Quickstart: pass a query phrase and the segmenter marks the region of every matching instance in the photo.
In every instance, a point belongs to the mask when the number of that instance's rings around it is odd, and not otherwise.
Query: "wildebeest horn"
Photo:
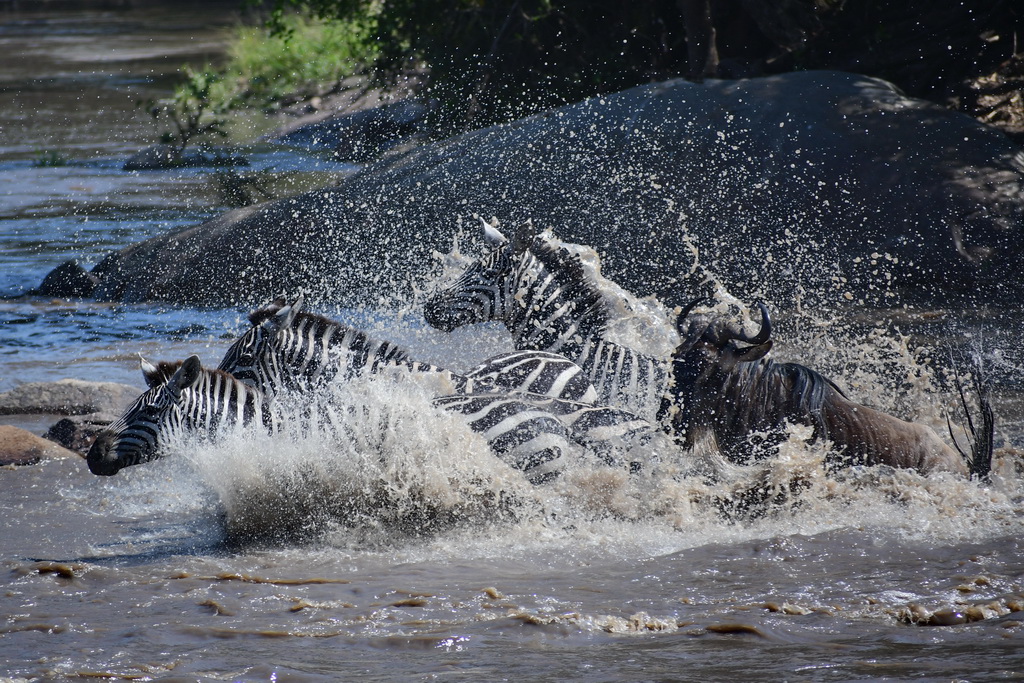
[[[676,318],[681,324],[686,318],[686,316],[690,314],[690,311],[697,307],[697,306],[704,300],[698,297],[684,306]]]
[[[758,307],[761,313],[761,327],[758,333],[752,336],[748,335],[740,329],[732,327],[728,328],[728,337],[752,345],[760,345],[765,343],[771,338],[771,322],[768,310],[766,306],[763,302],[758,302]]]

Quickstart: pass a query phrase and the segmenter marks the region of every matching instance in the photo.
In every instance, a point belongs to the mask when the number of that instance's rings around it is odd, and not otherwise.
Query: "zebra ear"
[[[531,219],[520,225],[516,232],[513,243],[513,249],[518,254],[525,253],[532,245],[538,233],[533,224]]]
[[[280,330],[291,326],[299,312],[301,311],[304,303],[304,297],[300,294],[291,305],[283,307],[275,313],[273,317],[269,319],[271,332],[275,334]]]
[[[163,385],[165,378],[158,367],[147,360],[139,353],[140,368],[147,386],[152,388]]]
[[[168,382],[168,388],[176,394],[182,390],[192,387],[199,380],[202,370],[201,362],[198,356],[194,355],[186,359]]]
[[[289,325],[296,315],[303,309],[304,305],[304,296],[300,293],[290,307],[291,311],[291,315],[288,321]]]
[[[497,247],[508,243],[508,239],[495,227],[487,223],[487,221],[481,217],[484,239],[487,244],[493,247]]]

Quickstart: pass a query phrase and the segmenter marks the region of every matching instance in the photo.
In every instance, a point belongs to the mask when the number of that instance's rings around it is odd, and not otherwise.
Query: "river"
[[[338,399],[357,408],[346,443],[321,433],[292,438],[243,432],[213,443],[187,439],[173,445],[170,457],[105,478],[92,476],[82,461],[58,460],[0,471],[0,680],[332,681],[337,680],[507,680],[992,681],[1024,678],[1024,530],[1019,320],[948,310],[941,336],[972,334],[991,340],[984,352],[996,364],[997,465],[991,484],[876,469],[827,478],[820,469],[822,452],[792,439],[766,468],[750,475],[781,491],[796,477],[804,488],[761,516],[732,518],[722,514],[721,492],[702,481],[577,468],[551,486],[533,488],[492,456],[479,438],[429,404],[428,396],[380,382],[353,383]],[[0,42],[7,66],[0,76],[0,296],[0,392],[24,382],[74,378],[142,384],[136,354],[171,359],[194,353],[213,364],[245,325],[246,311],[68,301],[26,296],[52,267],[72,257],[91,267],[109,251],[175,227],[195,223],[226,210],[205,169],[126,173],[123,159],[155,138],[151,122],[134,101],[166,94],[177,65],[218,59],[236,3],[112,3],[89,10],[0,10]],[[943,430],[949,397],[909,330],[929,329],[930,313],[873,326],[838,324],[823,311],[807,320],[827,321],[789,346],[828,368],[858,397]],[[450,338],[426,327],[414,306],[386,310],[324,311],[410,346],[419,356],[460,367],[508,346],[507,335],[494,327],[461,330]],[[347,168],[295,153],[254,146],[253,167],[342,174]],[[42,430],[39,420],[6,415],[1,422]],[[49,151],[68,161],[64,166],[38,165]]]

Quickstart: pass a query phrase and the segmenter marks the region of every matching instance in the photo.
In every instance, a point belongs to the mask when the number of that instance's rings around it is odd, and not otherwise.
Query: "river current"
[[[187,438],[172,444],[167,458],[105,478],[92,476],[81,460],[58,460],[0,471],[0,680],[332,681],[337,680],[511,680],[992,681],[1024,678],[1024,429],[1018,320],[971,311],[907,312],[848,322],[835,313],[807,310],[781,324],[790,336],[777,352],[828,372],[857,399],[928,424],[945,437],[945,417],[957,408],[932,349],[953,338],[978,338],[995,377],[996,467],[990,484],[876,468],[824,476],[821,449],[804,445],[798,430],[771,462],[739,477],[737,485],[767,490],[777,500],[756,515],[735,513],[728,492],[664,468],[639,477],[581,464],[549,486],[531,487],[461,423],[431,406],[427,392],[372,379],[336,388],[335,404],[353,407],[345,438],[319,431],[271,437],[244,429],[213,442]],[[11,66],[0,81],[0,392],[24,382],[73,378],[141,384],[136,354],[171,360],[194,353],[213,365],[245,324],[246,311],[55,300],[26,295],[53,266],[74,257],[90,268],[111,250],[226,210],[205,169],[126,174],[123,158],[153,140],[152,125],[133,105],[141,97],[164,94],[178,64],[216,59],[234,2],[52,12],[0,11],[0,43]],[[460,369],[510,346],[506,332],[492,325],[445,335],[426,327],[415,301],[384,309],[320,311],[409,346],[417,357]],[[619,336],[657,352],[670,348],[670,338],[649,339],[665,313],[650,301],[633,303]],[[341,164],[267,148],[252,149],[253,166],[343,175]],[[51,420],[2,415],[0,422],[43,432]],[[69,160],[63,167],[37,164],[52,149]]]

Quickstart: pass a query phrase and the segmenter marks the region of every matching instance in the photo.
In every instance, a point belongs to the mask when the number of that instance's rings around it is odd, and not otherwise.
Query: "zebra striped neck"
[[[603,401],[626,407],[649,419],[654,419],[668,384],[668,361],[646,355],[607,339],[608,305],[603,294],[587,275],[578,257],[539,238],[521,254],[503,285],[506,302],[504,320],[517,349],[538,349],[560,353],[582,367]]]
[[[568,252],[538,241],[535,247],[524,252],[515,264],[511,276],[504,281],[504,323],[513,336],[513,343],[517,349],[536,349],[560,353],[571,358],[579,358],[588,341],[602,338],[606,331],[607,315],[603,297],[587,280],[578,259],[567,259]],[[568,268],[569,263],[577,267],[567,270],[553,270],[552,266]]]
[[[203,369],[197,382],[192,386],[181,391],[178,403],[180,410],[180,424],[168,424],[172,429],[176,427],[186,430],[203,429],[209,431],[221,426],[259,423],[273,430],[276,421],[268,408],[264,393],[258,389],[250,387],[223,371]]]

